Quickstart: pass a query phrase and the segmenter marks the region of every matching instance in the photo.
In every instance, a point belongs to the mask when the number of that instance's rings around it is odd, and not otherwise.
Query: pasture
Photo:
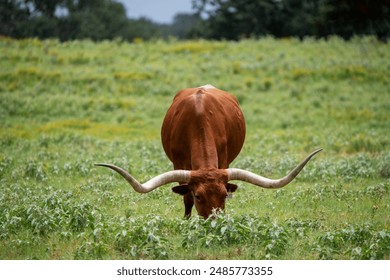
[[[127,43],[119,40],[96,43],[89,41],[70,42],[0,39],[0,259],[390,259],[390,45],[369,37],[355,38],[347,42],[335,37],[325,40],[272,39],[268,38],[235,42],[187,41],[159,41]],[[143,195],[137,193],[118,175],[110,170],[93,166],[97,162],[109,162],[125,168],[141,182],[173,168],[161,146],[160,129],[163,118],[176,92],[183,88],[204,85],[211,84],[234,94],[239,101],[247,122],[247,135],[243,150],[231,166],[246,169],[271,178],[282,177],[310,152],[319,146],[325,150],[314,158],[291,184],[280,190],[266,190],[240,182],[232,200],[227,200],[226,211],[213,219],[204,220],[198,217],[194,208],[192,218],[185,221],[182,197],[170,191],[173,184]]]

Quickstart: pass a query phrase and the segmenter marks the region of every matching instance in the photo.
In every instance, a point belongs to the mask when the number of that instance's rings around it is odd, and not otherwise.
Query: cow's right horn
[[[190,179],[190,171],[186,170],[176,170],[167,172],[159,175],[151,179],[143,184],[140,183],[132,176],[126,171],[121,168],[111,164],[101,163],[96,164],[96,166],[100,166],[107,167],[117,172],[126,179],[128,183],[132,186],[134,190],[140,193],[147,193],[159,187],[169,183],[177,182],[184,183],[188,183]]]
[[[277,188],[281,188],[285,186],[293,180],[300,172],[311,158],[316,154],[322,150],[321,148],[315,150],[311,153],[287,175],[280,179],[275,180],[273,179],[269,179],[245,170],[233,168],[230,168],[226,170],[228,174],[230,180],[238,180],[243,181],[265,188],[269,188],[273,189]]]

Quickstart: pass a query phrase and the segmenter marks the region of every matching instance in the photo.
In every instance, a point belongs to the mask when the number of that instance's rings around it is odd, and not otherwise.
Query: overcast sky
[[[146,17],[158,23],[171,23],[173,19],[174,15],[180,12],[185,12],[187,13],[192,12],[192,0],[116,0],[119,2],[123,3],[127,11],[128,17],[133,18]]]

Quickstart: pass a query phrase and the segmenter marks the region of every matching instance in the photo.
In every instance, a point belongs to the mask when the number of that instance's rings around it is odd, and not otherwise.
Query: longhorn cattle
[[[198,214],[206,218],[211,214],[213,209],[224,209],[226,197],[237,189],[237,185],[228,183],[233,180],[244,181],[260,187],[273,189],[283,187],[293,180],[313,156],[322,149],[317,149],[307,156],[299,165],[283,178],[275,180],[265,178],[248,171],[229,167],[230,163],[237,157],[244,143],[246,128],[244,117],[235,97],[229,93],[216,88],[210,85],[185,89],[177,93],[171,106],[168,110],[162,125],[161,135],[163,147],[168,158],[172,161],[174,170],[157,176],[142,185],[125,170],[112,164],[100,163],[96,165],[110,168],[121,174],[137,192],[147,193],[169,183],[178,182],[178,186],[172,188],[173,192],[184,196],[185,217],[190,217],[192,208],[194,204]]]

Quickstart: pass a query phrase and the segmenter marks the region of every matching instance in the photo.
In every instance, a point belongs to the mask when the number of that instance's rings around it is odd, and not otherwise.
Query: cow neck
[[[216,148],[214,143],[208,138],[204,135],[198,136],[197,139],[191,143],[191,160],[192,170],[203,169],[218,169],[218,158]]]

